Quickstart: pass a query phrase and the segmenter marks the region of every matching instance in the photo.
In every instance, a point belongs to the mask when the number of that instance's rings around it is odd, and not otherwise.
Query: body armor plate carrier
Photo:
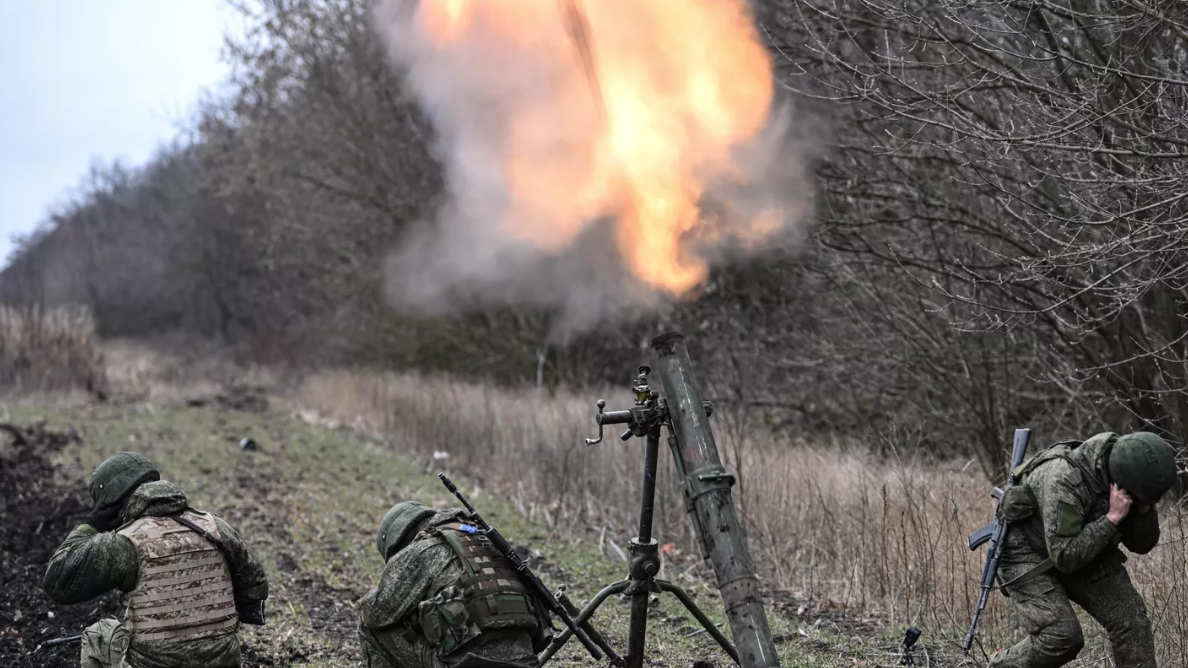
[[[439,535],[459,559],[464,571],[463,576],[428,600],[420,604],[418,622],[421,631],[431,644],[438,646],[440,655],[444,656],[452,653],[484,631],[511,629],[533,630],[540,624],[529,592],[520,580],[514,566],[508,558],[496,549],[483,532],[457,523],[449,523],[427,530],[426,536]]]
[[[168,517],[141,517],[119,530],[136,548],[139,573],[136,587],[126,595],[126,609],[122,623],[131,633],[133,641],[180,640],[221,637],[236,632],[238,620],[230,571],[225,558],[216,547],[199,534]],[[217,538],[218,530],[210,514],[185,511],[182,516]]]

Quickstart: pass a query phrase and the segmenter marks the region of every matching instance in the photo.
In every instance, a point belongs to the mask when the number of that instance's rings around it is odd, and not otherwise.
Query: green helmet
[[[418,502],[403,502],[395,505],[382,519],[377,537],[377,548],[385,561],[405,546],[411,541],[420,525],[435,514],[434,510]]]
[[[1177,473],[1174,452],[1169,444],[1158,435],[1148,432],[1136,432],[1118,438],[1109,455],[1108,464],[1110,476],[1115,483],[1128,492],[1140,503],[1155,504],[1175,484]]]
[[[110,457],[100,464],[91,475],[88,484],[90,493],[96,508],[109,507],[120,502],[143,482],[160,480],[160,473],[152,463],[138,453],[130,452],[120,452]]]

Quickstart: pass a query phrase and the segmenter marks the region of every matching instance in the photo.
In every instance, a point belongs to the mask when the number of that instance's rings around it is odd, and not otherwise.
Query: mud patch
[[[118,598],[115,592],[85,603],[68,606],[55,604],[41,587],[46,565],[60,542],[89,513],[91,502],[84,485],[66,486],[56,483],[50,456],[66,445],[80,440],[78,433],[50,431],[41,423],[28,426],[0,424],[4,445],[0,446],[0,524],[4,529],[0,534],[0,665],[18,667],[33,666],[78,666],[78,644],[69,643],[37,648],[47,640],[80,634],[84,628],[103,616],[114,616],[118,609]]]

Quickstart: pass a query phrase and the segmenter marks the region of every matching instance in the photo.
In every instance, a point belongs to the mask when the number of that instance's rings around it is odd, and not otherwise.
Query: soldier
[[[434,510],[420,503],[406,502],[395,505],[381,521],[376,545],[386,564],[378,585],[365,596],[359,610],[359,633],[367,668],[523,668],[537,666],[536,655],[550,640],[547,613],[535,602],[508,559],[491,545],[482,531],[468,523],[463,509]]]
[[[220,668],[240,666],[238,623],[262,624],[268,586],[263,565],[237,533],[217,516],[190,508],[183,492],[175,484],[162,480],[155,466],[139,454],[123,451],[105,460],[91,475],[88,488],[95,505],[86,522],[75,528],[52,556],[45,575],[44,588],[53,600],[65,604],[84,602],[115,588],[125,593],[122,620],[104,619],[84,630],[81,652],[82,668]]]
[[[1175,455],[1171,447],[1154,433],[1140,432],[1119,437],[1113,433],[1101,433],[1080,444],[1073,442],[1059,443],[1019,467],[1023,482],[1009,491],[1002,510],[1010,524],[999,569],[1003,590],[1011,599],[1027,638],[993,657],[990,666],[1038,668],[1061,666],[1073,660],[1084,646],[1083,634],[1069,601],[1077,603],[1107,630],[1115,665],[1131,668],[1156,668],[1152,629],[1142,598],[1133,586],[1123,564],[1127,558],[1118,547],[1120,543],[1133,553],[1145,554],[1155,547],[1161,534],[1155,505],[1176,481]]]

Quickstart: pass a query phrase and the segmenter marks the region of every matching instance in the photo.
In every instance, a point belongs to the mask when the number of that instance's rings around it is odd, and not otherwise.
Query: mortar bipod
[[[652,536],[656,478],[661,428],[669,422],[668,406],[646,384],[649,367],[641,367],[633,388],[637,404],[631,410],[604,412],[605,401],[599,400],[596,420],[599,426],[599,438],[584,440],[588,446],[600,442],[604,424],[627,424],[629,428],[621,437],[624,441],[634,436],[644,436],[646,440],[642,496],[637,537],[628,544],[631,557],[629,578],[604,587],[580,612],[562,590],[557,593],[557,600],[574,616],[574,620],[606,654],[612,665],[627,668],[641,668],[643,664],[649,604],[654,594],[665,592],[673,594],[724,650],[736,664],[740,664],[738,654],[732,643],[712,622],[685,591],[673,583],[655,578],[662,564],[657,542]],[[611,596],[622,593],[631,597],[627,655],[621,658],[589,621],[598,608]],[[537,658],[542,667],[573,635],[567,628]],[[703,401],[707,417],[712,413],[712,405]]]

